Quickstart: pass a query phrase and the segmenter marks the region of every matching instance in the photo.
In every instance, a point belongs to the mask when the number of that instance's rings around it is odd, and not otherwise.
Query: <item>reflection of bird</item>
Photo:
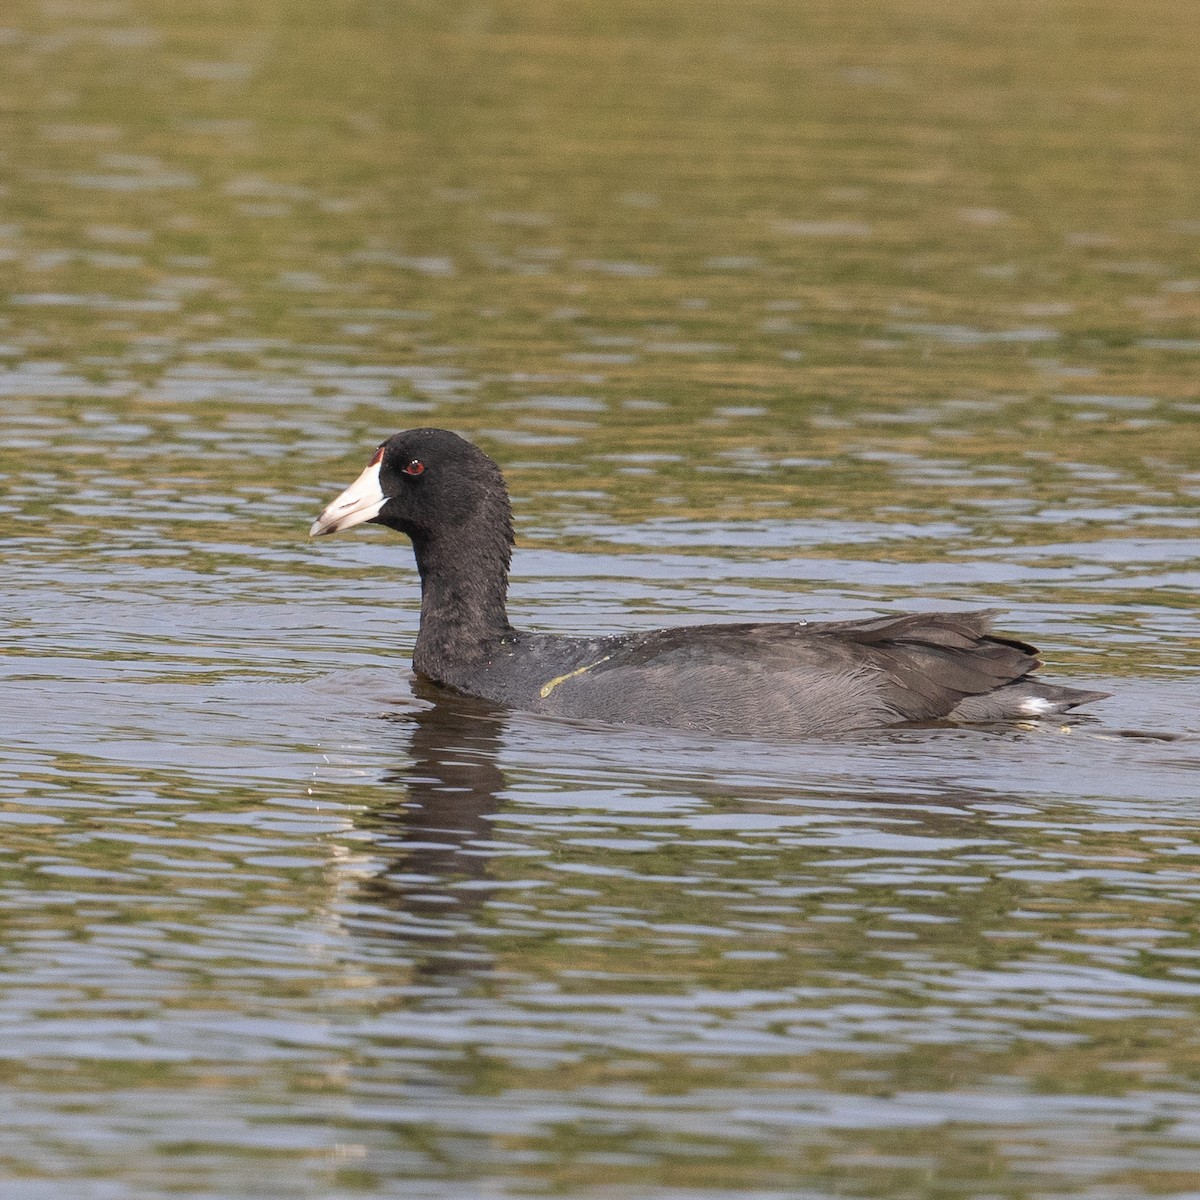
[[[991,721],[1058,713],[1106,694],[1041,683],[1031,673],[1040,665],[1033,646],[990,634],[989,614],[915,614],[844,622],[705,625],[615,636],[569,637],[516,631],[506,617],[506,592],[513,534],[508,493],[497,465],[469,442],[443,429],[418,429],[394,435],[381,445],[360,477],[325,509],[311,529],[313,535],[333,533],[370,520],[410,536],[422,582],[421,622],[412,663],[417,673],[436,683],[507,706],[555,715],[634,724],[671,726],[715,733],[789,738],[929,720]]]
[[[408,747],[409,765],[388,772],[383,782],[401,785],[404,793],[399,803],[369,810],[356,819],[356,825],[372,834],[374,845],[387,860],[387,868],[364,885],[364,893],[387,908],[404,911],[417,921],[434,922],[433,926],[408,924],[404,935],[420,939],[422,932],[438,941],[445,938],[445,922],[457,923],[469,918],[487,893],[457,885],[486,877],[490,856],[486,849],[504,780],[495,758],[500,732],[498,719],[489,706],[468,698],[448,697],[406,719],[413,733]]]

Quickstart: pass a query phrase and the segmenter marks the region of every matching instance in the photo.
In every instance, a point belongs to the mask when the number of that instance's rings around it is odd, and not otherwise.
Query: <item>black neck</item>
[[[433,537],[413,536],[413,547],[422,584],[421,622],[413,658],[415,670],[438,681],[452,682],[453,666],[485,657],[496,642],[512,633],[506,610],[510,545],[507,539],[480,538],[478,528],[439,533]]]

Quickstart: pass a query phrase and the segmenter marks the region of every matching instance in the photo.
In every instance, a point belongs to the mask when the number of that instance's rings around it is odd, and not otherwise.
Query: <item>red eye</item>
[[[404,473],[413,476],[420,476],[425,470],[425,465],[419,460],[413,459],[402,469]]]

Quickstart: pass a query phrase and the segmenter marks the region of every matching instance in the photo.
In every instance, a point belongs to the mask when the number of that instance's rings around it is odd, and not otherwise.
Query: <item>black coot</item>
[[[443,429],[418,429],[396,434],[381,445],[360,477],[325,509],[310,529],[313,536],[334,533],[368,521],[388,526],[410,537],[422,583],[421,621],[413,656],[414,671],[438,684],[513,708],[575,718],[775,738],[796,738],[940,719],[980,722],[1044,716],[1103,698],[1107,694],[1047,684],[1032,677],[1039,663],[1033,646],[990,633],[990,613],[936,613],[889,616],[856,621],[701,625],[613,636],[569,637],[518,631],[510,625],[505,608],[513,533],[508,493],[498,466],[474,445]]]

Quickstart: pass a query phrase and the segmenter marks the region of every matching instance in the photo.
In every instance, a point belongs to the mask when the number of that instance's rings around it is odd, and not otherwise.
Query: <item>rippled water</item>
[[[0,471],[4,569],[0,579],[0,1188],[5,1200],[382,1196],[960,1200],[1194,1196],[1200,1184],[1199,514],[1200,188],[1195,165],[1195,20],[1189,4],[833,5],[508,1],[471,5],[163,0],[12,0],[0,17]],[[1072,725],[886,731],[841,742],[761,744],[537,720],[429,697],[409,676],[417,580],[404,540],[374,529],[309,545],[307,524],[392,430],[441,423],[475,437],[506,467],[518,507],[514,619],[568,633],[749,617],[863,616],[907,608],[992,607],[1047,651],[1049,676],[1115,692]]]

